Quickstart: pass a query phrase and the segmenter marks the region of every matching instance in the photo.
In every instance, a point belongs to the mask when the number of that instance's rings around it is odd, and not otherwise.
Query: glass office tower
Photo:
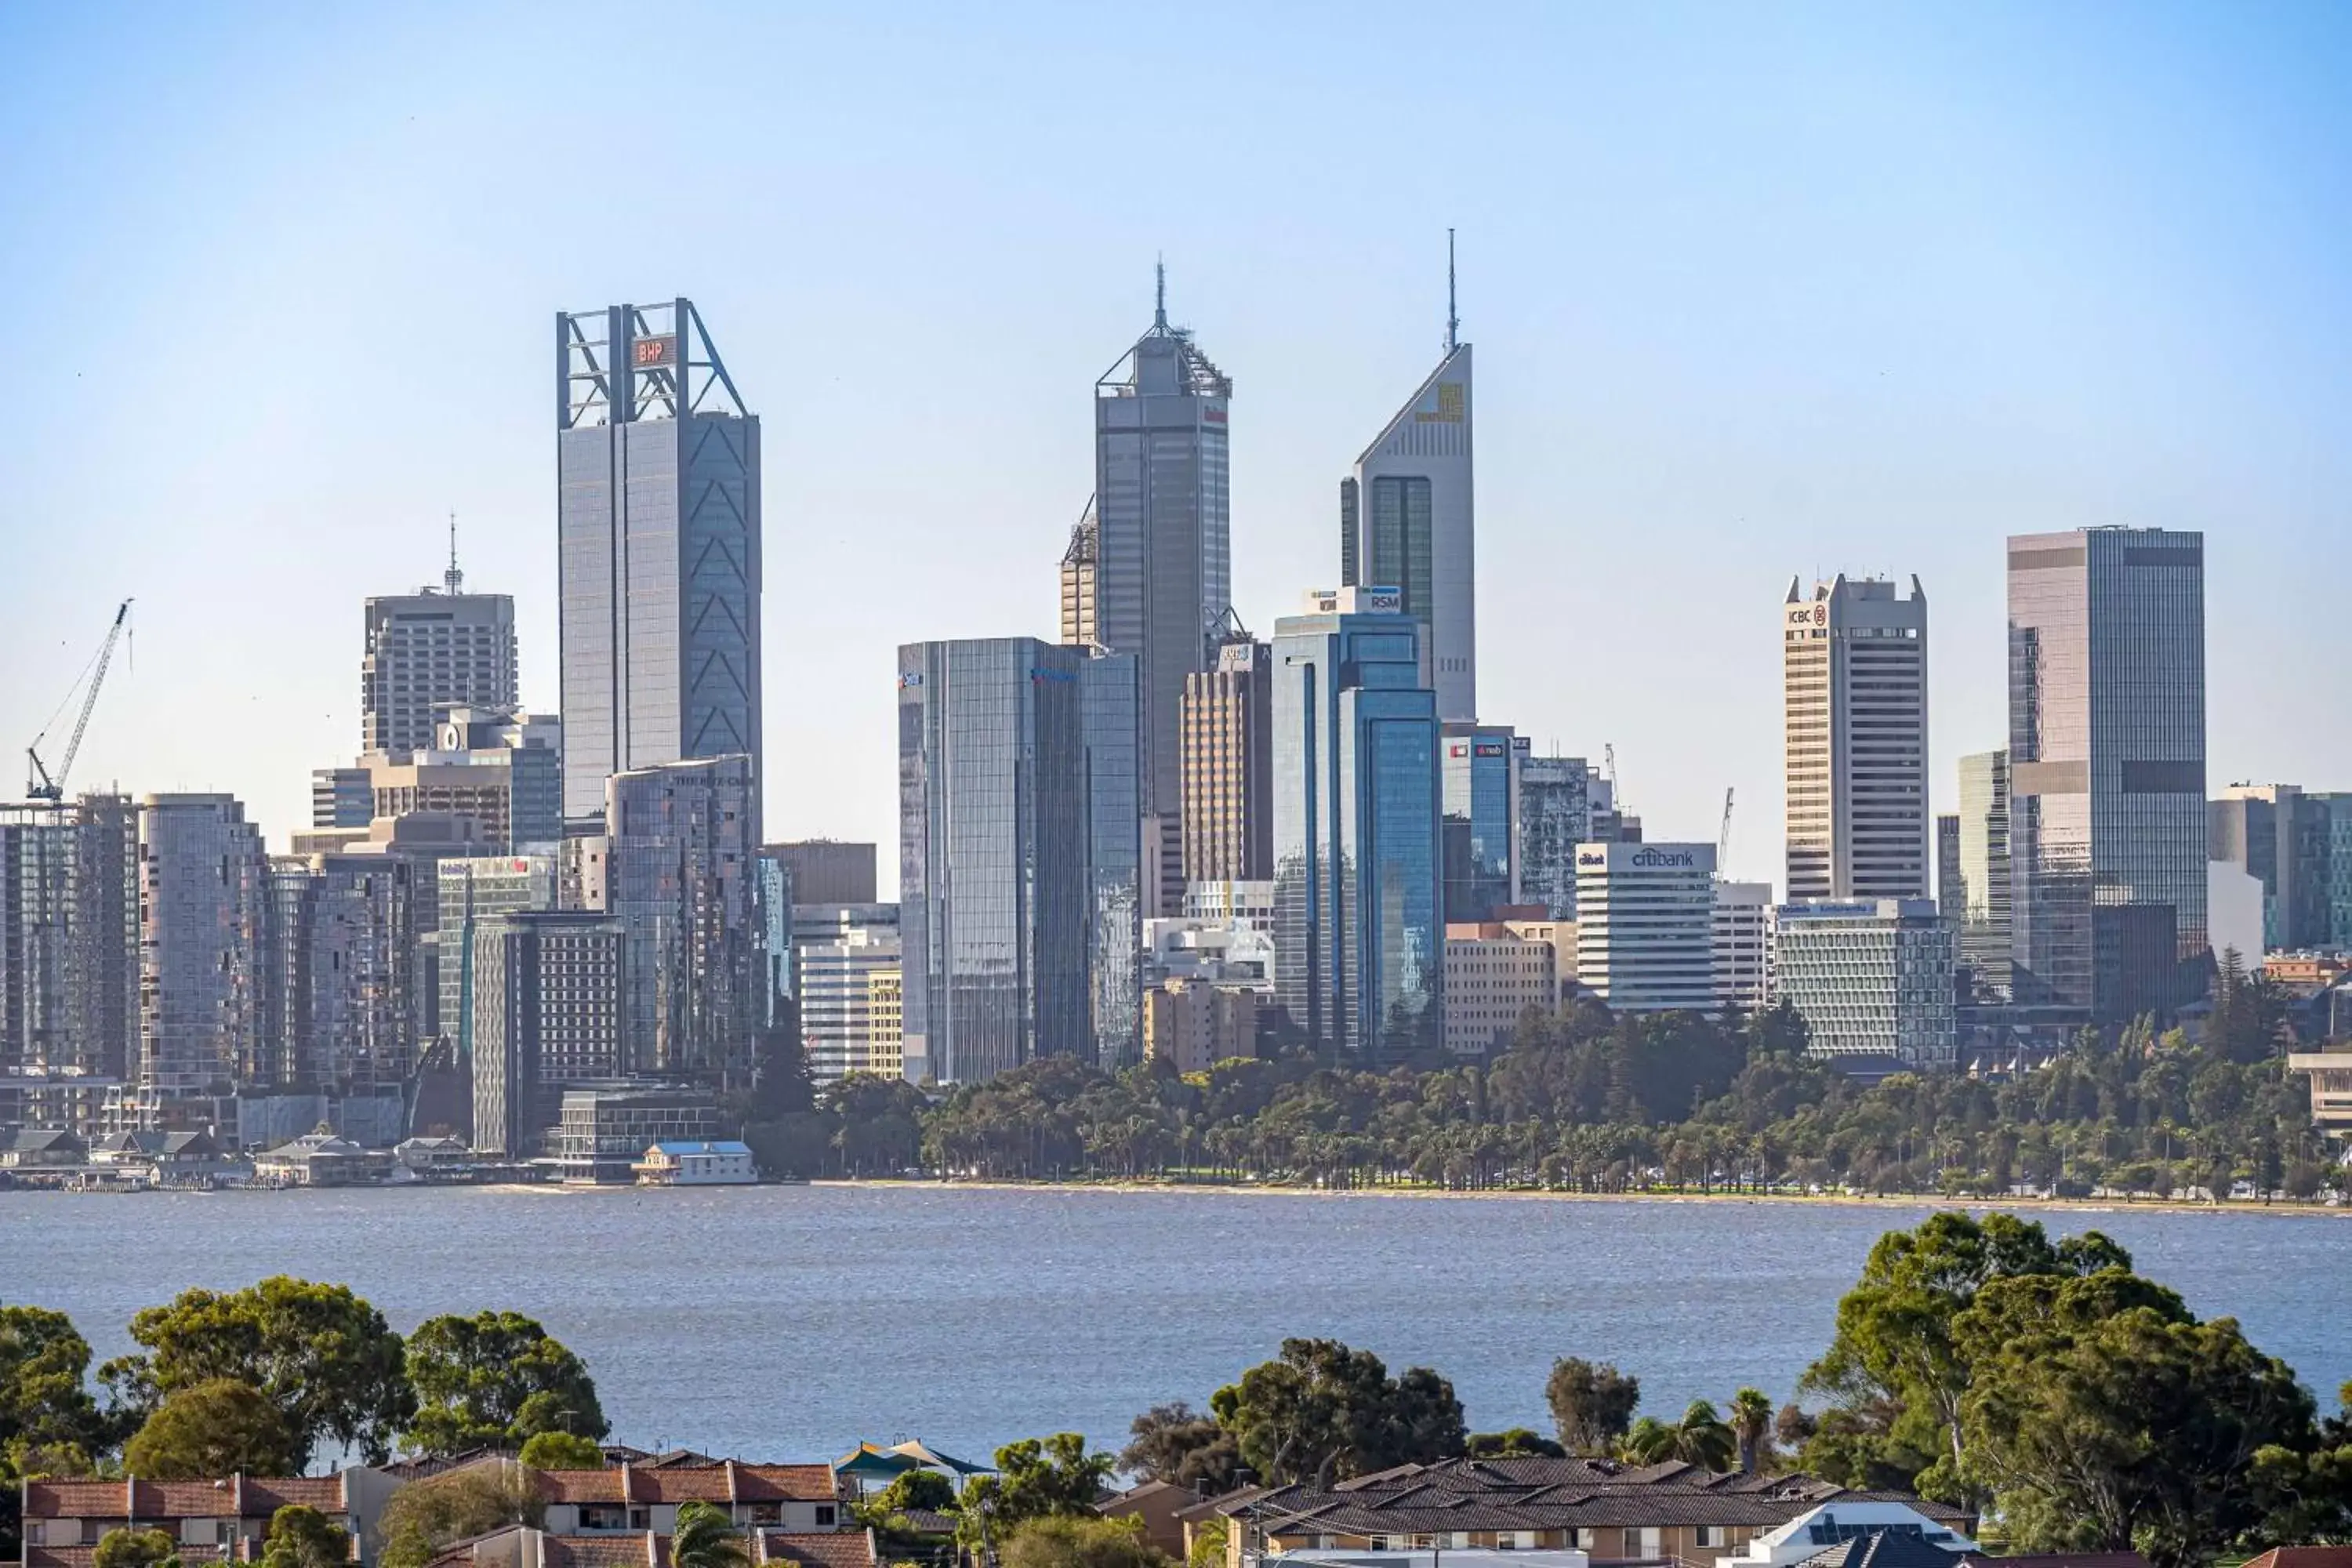
[[[761,752],[761,533],[760,420],[746,410],[689,300],[557,316],[557,383],[563,814],[573,832],[600,832],[608,776],[630,769],[732,754],[749,755],[756,779]]]
[[[1135,658],[1020,637],[908,644],[898,655],[901,897],[905,1071],[911,1080],[981,1082],[1044,1055],[1075,1055],[1113,1068],[1139,1057],[1140,817]]]
[[[1979,986],[1995,998],[2008,998],[2011,988],[2011,884],[2008,752],[2000,750],[1963,756],[1959,761],[1958,859],[1962,902],[1945,913],[1958,925],[1958,961],[1969,967]]]
[[[1348,589],[1310,596],[1311,613],[1276,622],[1273,658],[1276,998],[1294,1030],[1316,1049],[1372,1062],[1442,1047],[1443,921],[1439,735],[1435,695],[1421,682],[1420,627],[1392,588]]]
[[[1514,902],[1514,853],[1517,833],[1517,771],[1512,755],[1514,735],[1508,727],[1448,723],[1443,727],[1443,843],[1445,921],[1466,922],[1489,921],[1496,908]]]
[[[2105,528],[2010,538],[2008,552],[2012,991],[2018,1004],[2081,1010],[2104,1022],[2178,1005],[2198,993],[2208,959],[2202,535],[2154,529]]]

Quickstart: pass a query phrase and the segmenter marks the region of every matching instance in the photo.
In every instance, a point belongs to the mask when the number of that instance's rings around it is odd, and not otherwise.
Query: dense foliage
[[[543,1434],[568,1434],[591,1440],[604,1437],[610,1429],[583,1361],[534,1321],[517,1313],[484,1311],[470,1318],[446,1314],[420,1324],[406,1342],[407,1374],[415,1395],[416,1412],[404,1446],[425,1455],[448,1455],[484,1446],[520,1446]]]
[[[2003,1082],[1901,1074],[1869,1088],[1803,1056],[1803,1024],[1786,1008],[1729,1019],[1684,1014],[1616,1016],[1588,1003],[1555,1017],[1527,1016],[1509,1048],[1487,1063],[1358,1070],[1297,1055],[1278,1060],[1233,1059],[1187,1077],[1154,1063],[1110,1075],[1069,1057],[1039,1060],[984,1084],[955,1087],[934,1103],[906,1084],[858,1078],[825,1088],[807,1111],[748,1131],[770,1171],[806,1176],[931,1173],[995,1179],[1213,1179],[1356,1186],[1412,1182],[1464,1190],[1517,1184],[1580,1191],[1852,1188],[1869,1192],[2000,1195],[2021,1187],[2081,1195],[2098,1189],[2160,1196],[2204,1189],[2226,1200],[2235,1184],[2305,1199],[2347,1179],[2310,1127],[2305,1086],[2284,1071],[2272,994],[2259,983],[2236,981],[2201,1042],[2146,1026],[2085,1033],[2052,1063]]]

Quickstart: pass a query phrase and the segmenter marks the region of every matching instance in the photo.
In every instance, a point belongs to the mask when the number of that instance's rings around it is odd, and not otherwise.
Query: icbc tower
[[[761,727],[761,436],[689,300],[557,316],[557,370],[562,700],[564,721],[564,816],[570,831],[603,831],[607,778],[618,772],[743,752],[754,760],[752,843],[756,843]]]

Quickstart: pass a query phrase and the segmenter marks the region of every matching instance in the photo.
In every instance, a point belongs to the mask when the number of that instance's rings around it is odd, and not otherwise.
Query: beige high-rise
[[[1916,575],[1906,599],[1891,581],[1841,576],[1803,596],[1792,579],[1783,608],[1787,898],[1791,901],[1928,897],[1930,834],[1927,785],[1927,606]]]
[[[1271,648],[1266,644],[1235,638],[1220,648],[1216,668],[1187,675],[1181,712],[1181,821],[1182,877],[1185,881],[1262,881],[1272,879]]]

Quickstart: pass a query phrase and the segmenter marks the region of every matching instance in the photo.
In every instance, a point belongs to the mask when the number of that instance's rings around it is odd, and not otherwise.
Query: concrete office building
[[[1957,813],[1937,815],[1934,820],[1936,839],[1936,901],[1947,919],[1957,921],[1965,899],[1965,882],[1961,868],[1961,819]]]
[[[474,932],[482,922],[513,912],[554,910],[557,906],[557,862],[552,853],[523,856],[452,857],[435,863],[436,919],[434,925],[448,957],[439,964],[432,1023],[433,1032],[457,1047],[460,1060],[470,1060],[474,1047],[472,952]]]
[[[312,772],[311,826],[314,830],[366,829],[373,818],[373,784],[371,771],[364,762],[349,765],[317,769]]]
[[[1442,725],[1442,845],[1446,922],[1476,924],[1491,920],[1498,909],[1517,903],[1515,855],[1518,835],[1517,769],[1514,761],[1515,736],[1508,727],[1453,722]]]
[[[1615,1011],[1711,1010],[1715,1007],[1715,845],[1687,843],[1635,844],[1605,843],[1582,846],[1578,852],[1578,984]]]
[[[474,1150],[520,1160],[544,1152],[547,1131],[559,1120],[561,1098],[569,1086],[617,1079],[625,1074],[622,992],[625,939],[620,920],[595,912],[515,909],[474,922],[470,965],[474,977],[472,1072]]]
[[[1392,588],[1344,588],[1308,595],[1309,613],[1278,621],[1273,641],[1276,995],[1292,1028],[1312,1047],[1365,1061],[1390,1061],[1443,1044],[1444,926],[1442,889],[1440,741],[1434,694],[1422,683],[1421,627]]]
[[[910,644],[898,649],[901,904],[905,1073],[916,1081],[981,1082],[1043,1055],[1066,1054],[1115,1068],[1139,1058],[1140,831],[1136,658],[1023,637]]]
[[[1090,647],[1100,645],[1098,580],[1100,533],[1094,499],[1090,496],[1078,523],[1074,526],[1059,567],[1060,642]]]
[[[412,595],[370,597],[366,602],[362,668],[361,752],[401,753],[433,747],[437,709],[451,705],[512,708],[518,700],[518,657],[513,600],[509,595],[466,595],[456,556],[453,523],[451,560],[441,590],[427,586]]]
[[[1476,721],[1472,348],[1460,341],[1453,306],[1451,242],[1449,236],[1449,294],[1445,352],[1440,362],[1361,454],[1341,487],[1341,581],[1344,585],[1382,584],[1399,589],[1404,612],[1422,626],[1423,685],[1433,689],[1439,718],[1449,723]]]
[[[866,903],[801,906],[795,911],[793,958],[799,986],[800,1024],[806,1062],[813,1081],[822,1086],[857,1073],[898,1076],[903,1066],[903,1020],[876,1019],[876,977],[901,974],[902,953],[898,905]]]
[[[1574,921],[1531,915],[1515,915],[1496,922],[1506,931],[1521,938],[1545,944],[1551,953],[1554,981],[1549,1005],[1554,1009],[1564,1008],[1573,1002],[1578,993],[1577,971],[1579,949],[1579,930]]]
[[[1775,911],[1776,991],[1808,1024],[1810,1054],[1843,1066],[1937,1071],[1953,1067],[1958,1053],[1954,986],[1955,933],[1929,900],[1833,900],[1782,906]]]
[[[2202,535],[2158,529],[2099,528],[2010,538],[2008,548],[2012,991],[2018,1004],[2084,1012],[2095,1021],[2120,1021],[2181,1005],[2200,993],[2208,953]]]
[[[1171,1062],[1179,1073],[1204,1073],[1221,1060],[1256,1057],[1261,997],[1251,988],[1189,978],[1171,978],[1144,991],[1143,1053],[1147,1060]]]
[[[137,1032],[140,964],[138,832],[136,808],[127,796],[90,794],[73,801],[0,806],[0,1121],[38,1125],[39,1089],[51,1079],[121,1084],[129,1069]]]
[[[1785,722],[1786,883],[1790,900],[1930,896],[1927,717],[1927,605],[1916,576],[1906,600],[1891,582],[1840,576],[1804,597],[1792,578],[1782,610]]]
[[[1773,889],[1769,883],[1718,880],[1715,884],[1713,941],[1715,996],[1717,1004],[1752,1012],[1772,1005],[1769,936]]]
[[[1271,880],[1201,881],[1187,885],[1182,918],[1189,921],[1223,921],[1271,934],[1274,928],[1275,883]]]
[[[871,843],[818,839],[765,845],[761,853],[773,858],[787,869],[793,903],[814,905],[871,904],[877,900],[877,846]]]
[[[761,777],[761,484],[760,421],[746,409],[690,300],[558,315],[556,321],[562,689],[565,819],[581,830],[601,831],[608,776],[695,758],[742,755],[751,759],[751,844],[760,842],[758,780]]]
[[[1147,849],[1157,846],[1160,867],[1142,879],[1161,900],[1147,914],[1172,914],[1181,894],[1181,707],[1187,675],[1212,668],[1213,644],[1231,609],[1227,420],[1233,383],[1196,347],[1188,330],[1169,324],[1162,270],[1153,324],[1096,384],[1097,645],[1138,660],[1138,700],[1143,754],[1139,781],[1142,815],[1155,819],[1145,834]]]
[[[1558,1006],[1558,974],[1553,943],[1527,935],[1503,922],[1448,922],[1444,963],[1444,1047],[1452,1055],[1477,1058],[1507,1049],[1524,1015],[1531,1011],[1548,1017]]]
[[[1956,921],[1958,936],[1958,961],[1969,970],[1976,991],[1995,999],[2008,999],[2011,990],[2011,955],[2009,755],[2005,749],[1963,756],[1959,761],[1958,866],[1958,906],[1944,910],[1947,920]]]
[[[617,917],[624,933],[623,1000],[624,1058],[628,1071],[740,1081],[753,1065],[752,1035],[766,1015],[762,926],[755,905],[756,783],[751,757],[741,754],[625,770],[607,781],[606,833],[583,840],[583,907]]]
[[[904,1078],[903,1024],[903,968],[877,968],[867,974],[867,1016],[869,1070],[877,1076],[894,1079]]]
[[[140,805],[140,874],[141,949],[139,1082],[166,1102],[224,1097],[252,1077],[264,1044],[263,984],[268,913],[268,864],[258,826],[247,820],[242,804],[226,795],[149,795]]]
[[[1272,876],[1272,787],[1271,647],[1244,636],[1226,639],[1217,649],[1215,668],[1186,676],[1181,716],[1181,773],[1180,807],[1184,881],[1264,881]]]
[[[1577,848],[1594,840],[1593,805],[1607,793],[1606,784],[1582,757],[1534,756],[1530,737],[1516,736],[1512,741],[1517,817],[1517,840],[1513,858],[1516,884],[1511,901],[1517,904],[1541,905],[1556,919],[1573,919],[1575,908]]]

